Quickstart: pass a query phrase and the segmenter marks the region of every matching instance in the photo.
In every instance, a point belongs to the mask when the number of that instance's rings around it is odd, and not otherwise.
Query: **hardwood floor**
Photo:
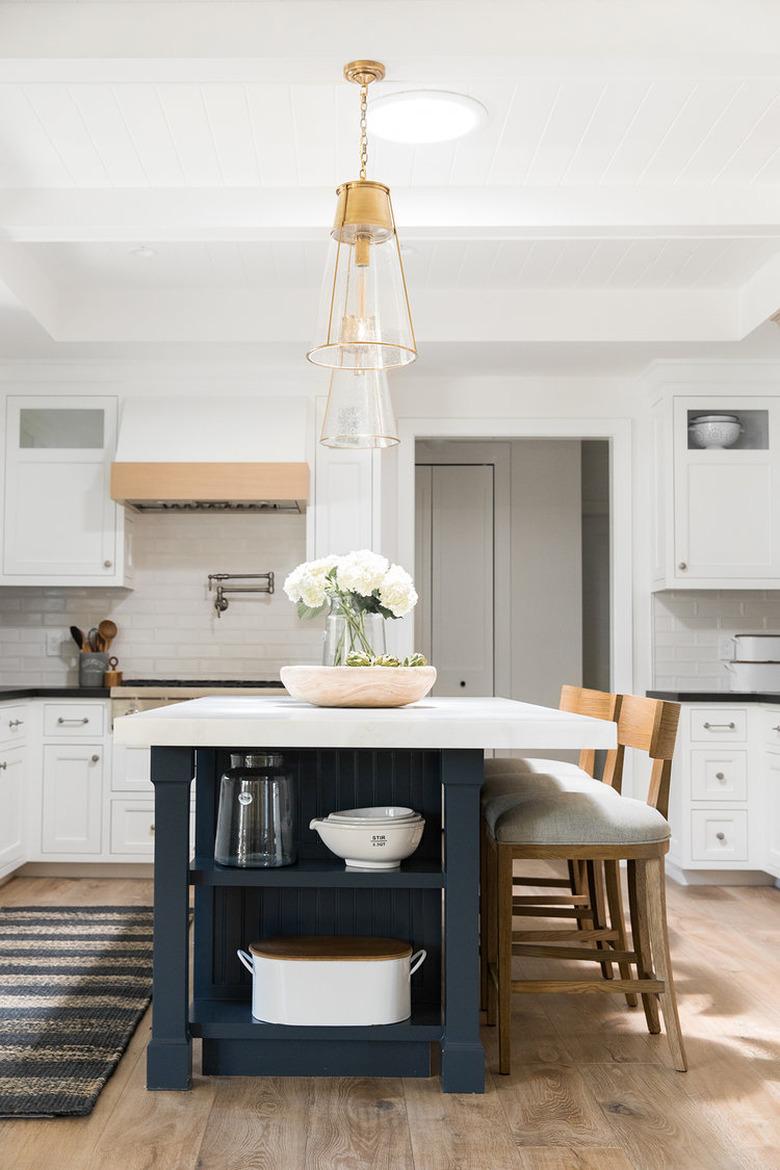
[[[209,1170],[429,1170],[779,1170],[780,1155],[780,891],[765,887],[681,887],[669,884],[669,903],[672,947],[690,1068],[685,1075],[672,1071],[666,1038],[647,1035],[642,1009],[630,1011],[618,997],[514,997],[513,1006],[514,1073],[498,1076],[495,1028],[482,1031],[488,1058],[487,1091],[484,1096],[442,1096],[437,1080],[197,1078],[192,1094],[146,1093],[144,1085],[148,1015],[138,1029],[120,1065],[89,1118],[0,1122],[0,1169],[5,1170]],[[136,880],[77,880],[24,878],[0,887],[0,904],[150,903],[151,882]],[[545,962],[525,960],[523,974],[544,975]]]

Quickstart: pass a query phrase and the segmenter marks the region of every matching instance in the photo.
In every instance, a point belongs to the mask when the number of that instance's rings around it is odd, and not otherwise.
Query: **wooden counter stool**
[[[495,798],[485,807],[486,881],[484,913],[487,921],[488,1020],[499,1022],[499,1072],[510,1072],[510,1022],[512,993],[613,992],[641,994],[650,1033],[660,1032],[658,1005],[660,1001],[675,1068],[685,1072],[686,1063],[677,1010],[666,925],[664,858],[669,846],[670,829],[667,820],[671,766],[679,714],[678,704],[624,695],[619,707],[618,730],[620,744],[646,753],[653,760],[647,803],[620,796],[595,784],[574,791],[548,787],[522,801],[511,795]],[[619,882],[618,862],[627,860],[633,949],[611,952],[621,968],[620,980],[512,979],[511,964],[513,954],[529,958],[557,959],[604,963],[604,950],[583,944],[604,942],[604,929],[513,932],[513,913],[521,917],[525,908],[513,899],[513,861],[531,859],[583,862],[591,874],[599,863],[611,863],[613,878]]]
[[[595,866],[589,871],[583,862],[569,860],[567,877],[514,877],[513,892],[516,906],[548,907],[544,917],[575,918],[578,929],[602,929],[606,936],[595,945],[606,951],[612,946],[625,951],[625,939],[622,931],[623,915],[620,885],[605,879],[601,866]],[[481,799],[483,814],[481,829],[481,889],[485,892],[487,884],[486,859],[485,812],[489,804],[497,798],[511,796],[521,800],[553,790],[580,790],[600,781],[616,793],[621,792],[624,749],[621,744],[607,753],[601,777],[595,776],[595,749],[582,749],[577,764],[547,759],[512,758],[486,759]],[[561,689],[559,710],[610,721],[617,721],[620,698],[615,694],[564,684]],[[487,914],[481,913],[481,1007],[487,1008]],[[524,896],[521,889],[529,886],[568,891],[564,894]],[[614,903],[614,918],[619,925],[611,932],[606,929],[606,901],[609,897]],[[602,963],[602,974],[606,979],[612,976],[611,963]],[[626,998],[630,1006],[636,1006],[636,997],[630,993]]]

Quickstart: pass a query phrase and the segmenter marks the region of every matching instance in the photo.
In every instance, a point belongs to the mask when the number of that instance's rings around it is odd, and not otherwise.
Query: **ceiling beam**
[[[555,342],[732,341],[740,337],[736,296],[728,290],[495,290],[423,291],[415,295],[413,306],[417,335],[423,349],[426,342],[446,342],[457,336],[462,342]],[[45,326],[57,342],[224,342],[235,343],[296,342],[305,350],[316,315],[317,290],[306,289],[228,290],[146,289],[133,292],[105,289],[97,291],[82,290],[78,297],[62,298],[55,319],[49,318]]]
[[[739,328],[742,335],[747,336],[771,317],[780,309],[780,254],[770,259],[746,281],[738,293]]]
[[[692,238],[780,237],[780,203],[773,188],[691,188],[667,186],[644,189],[617,187],[579,188],[396,188],[393,194],[397,220],[404,237],[426,239],[494,239],[687,237]],[[149,241],[321,240],[331,221],[335,203],[334,188],[101,189],[6,189],[0,191],[0,230],[5,239],[12,242]]]
[[[84,81],[108,77],[116,81],[120,62],[127,80],[172,80],[170,61],[198,70],[198,80],[238,67],[248,79],[289,78],[291,69],[312,81],[336,79],[343,62],[355,57],[378,56],[389,64],[392,78],[419,83],[480,76],[493,79],[552,74],[616,76],[673,76],[728,77],[778,73],[779,7],[763,0],[740,0],[738,20],[733,5],[701,0],[659,8],[657,0],[547,0],[531,0],[458,4],[455,14],[451,0],[372,0],[368,20],[365,0],[340,0],[336,6],[316,0],[266,0],[262,3],[149,0],[53,3],[43,1],[0,5],[0,39],[3,80],[19,80],[14,66],[22,66],[25,79]]]

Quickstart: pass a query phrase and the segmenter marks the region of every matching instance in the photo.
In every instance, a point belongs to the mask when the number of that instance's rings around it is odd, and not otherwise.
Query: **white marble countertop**
[[[616,728],[613,723],[502,698],[429,698],[400,709],[317,708],[283,695],[230,696],[204,697],[114,720],[114,742],[134,746],[423,749],[608,749],[616,745]]]

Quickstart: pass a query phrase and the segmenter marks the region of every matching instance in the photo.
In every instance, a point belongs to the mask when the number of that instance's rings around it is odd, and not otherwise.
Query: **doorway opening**
[[[612,683],[611,592],[610,442],[606,438],[519,439],[418,439],[415,448],[415,577],[420,598],[415,617],[415,643],[438,668],[436,695],[497,695],[555,707],[564,681],[608,691]]]

